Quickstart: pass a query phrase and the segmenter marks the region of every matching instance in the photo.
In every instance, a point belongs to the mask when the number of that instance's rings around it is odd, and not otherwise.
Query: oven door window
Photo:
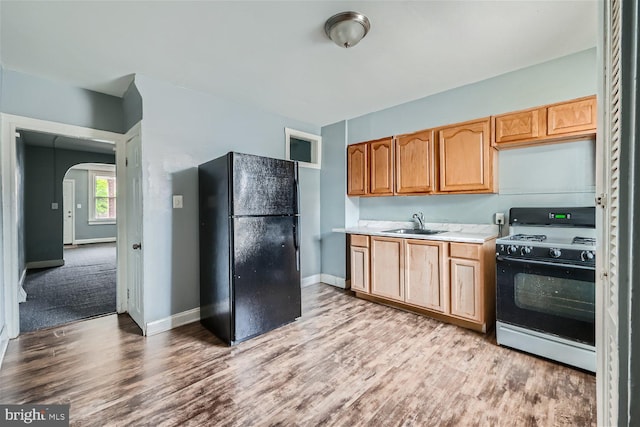
[[[595,346],[595,270],[554,264],[534,264],[521,260],[499,259],[497,263],[497,318],[501,321],[537,331],[554,335]]]
[[[515,303],[518,308],[580,321],[592,322],[595,317],[595,296],[594,283],[567,278],[525,273],[516,273],[514,279],[514,293]]]

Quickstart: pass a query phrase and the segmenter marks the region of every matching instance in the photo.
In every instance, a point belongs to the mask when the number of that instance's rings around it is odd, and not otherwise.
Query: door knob
[[[141,243],[134,243],[132,246],[132,247],[134,250],[139,249],[141,249]]]

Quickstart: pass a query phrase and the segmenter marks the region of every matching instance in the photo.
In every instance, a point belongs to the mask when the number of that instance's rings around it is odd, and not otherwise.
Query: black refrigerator
[[[224,156],[200,165],[198,169],[199,183],[200,307],[202,324],[222,340],[232,345],[256,336],[293,321],[301,315],[299,232],[298,164],[294,162],[232,152]]]

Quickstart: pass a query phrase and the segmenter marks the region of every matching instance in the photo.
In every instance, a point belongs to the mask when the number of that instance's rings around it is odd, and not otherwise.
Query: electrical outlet
[[[181,195],[173,195],[173,208],[175,209],[179,209],[183,208],[183,196]]]
[[[500,225],[504,225],[505,221],[504,213],[498,212],[499,213],[495,213],[495,224]]]

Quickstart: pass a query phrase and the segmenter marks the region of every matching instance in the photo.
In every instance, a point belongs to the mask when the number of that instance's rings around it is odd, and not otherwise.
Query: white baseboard
[[[116,242],[116,237],[106,237],[104,238],[80,239],[78,239],[74,240],[74,244],[80,245],[85,244],[101,243],[105,243]]]
[[[22,272],[21,276],[20,277],[18,291],[18,301],[19,303],[26,302],[27,295],[25,290],[24,289],[24,283],[26,276],[27,269],[25,268]]]
[[[304,287],[309,286],[316,283],[321,282],[321,275],[319,274],[315,274],[317,275],[313,275],[302,278],[301,283],[301,287]]]
[[[7,333],[7,329],[6,325],[2,325],[2,329],[0,329],[0,369],[2,365],[2,364],[8,345],[9,341]]]
[[[344,289],[346,289],[346,282],[345,278],[339,277],[332,275],[323,273],[322,275],[321,273],[321,282]]]
[[[149,336],[161,333],[186,324],[198,321],[200,320],[200,307],[178,313],[166,318],[146,323],[146,335]]]
[[[64,262],[63,258],[58,260],[47,260],[43,261],[27,262],[26,265],[26,269],[30,269],[45,268],[63,266]]]

